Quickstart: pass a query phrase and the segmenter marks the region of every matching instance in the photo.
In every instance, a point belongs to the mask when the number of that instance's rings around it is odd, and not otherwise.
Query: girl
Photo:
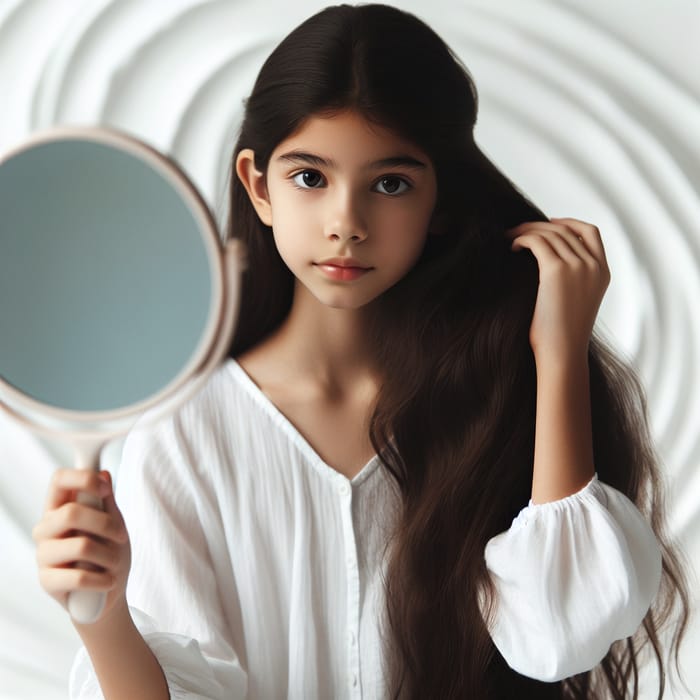
[[[74,470],[58,470],[35,534],[42,586],[63,605],[70,589],[108,590],[107,606],[96,624],[75,626],[84,642],[70,677],[72,698],[192,698],[637,698],[641,649],[650,642],[665,686],[658,625],[681,605],[673,642],[677,653],[688,615],[687,585],[678,554],[665,535],[661,474],[650,442],[641,384],[591,330],[610,277],[598,228],[574,219],[548,219],[485,158],[472,138],[478,97],[468,73],[438,36],[411,14],[383,5],[340,6],[321,11],[294,30],[266,60],[249,99],[232,163],[230,234],[244,241],[249,255],[240,319],[228,359],[196,398],[151,431],[133,429],[125,443],[116,503],[108,480]],[[107,504],[104,514],[72,502],[76,489],[101,495]],[[71,568],[78,559],[99,565],[98,573]]]

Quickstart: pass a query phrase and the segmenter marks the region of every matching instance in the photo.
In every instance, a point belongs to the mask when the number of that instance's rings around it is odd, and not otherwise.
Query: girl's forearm
[[[169,691],[161,666],[133,622],[127,606],[125,602],[113,610],[104,618],[93,624],[83,625],[74,622],[75,627],[83,642],[90,657],[101,687],[105,700],[169,700]]]
[[[537,504],[561,499],[581,489],[594,475],[588,359],[584,355],[548,362],[544,360],[537,363],[537,395],[535,443],[532,500]]]

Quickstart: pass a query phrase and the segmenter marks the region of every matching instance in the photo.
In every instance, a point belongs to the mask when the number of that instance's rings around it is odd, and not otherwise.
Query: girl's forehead
[[[296,131],[279,143],[273,152],[273,159],[288,152],[299,151],[317,153],[333,158],[335,154],[344,160],[361,160],[370,154],[378,159],[394,157],[399,153],[425,158],[425,154],[416,146],[391,129],[369,121],[359,113],[352,111],[346,111],[327,115],[312,115],[299,126]]]

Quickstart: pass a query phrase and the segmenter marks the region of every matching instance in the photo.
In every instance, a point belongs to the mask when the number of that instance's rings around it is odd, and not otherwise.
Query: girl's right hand
[[[115,501],[109,472],[103,471],[98,474],[91,470],[57,469],[50,484],[43,516],[31,532],[35,542],[40,584],[45,591],[67,610],[68,593],[77,590],[103,591],[107,593],[105,605],[99,619],[103,619],[119,604],[125,605],[125,590],[131,562],[131,551],[128,533],[124,521]],[[87,492],[103,500],[105,511],[75,502],[77,492]],[[77,561],[91,563],[97,567],[96,572],[74,567]]]

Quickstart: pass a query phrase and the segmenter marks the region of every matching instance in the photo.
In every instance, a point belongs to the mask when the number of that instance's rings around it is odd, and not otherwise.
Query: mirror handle
[[[104,608],[107,594],[103,591],[77,590],[71,592],[68,597],[67,608],[73,620],[81,624],[91,624],[98,619]],[[90,469],[99,473],[100,465],[100,452],[105,443],[103,438],[93,436],[92,438],[74,439],[75,469]],[[76,501],[99,510],[104,510],[103,500],[89,493],[79,492],[76,497]],[[77,562],[76,567],[81,569],[96,571],[100,569],[87,562]]]

